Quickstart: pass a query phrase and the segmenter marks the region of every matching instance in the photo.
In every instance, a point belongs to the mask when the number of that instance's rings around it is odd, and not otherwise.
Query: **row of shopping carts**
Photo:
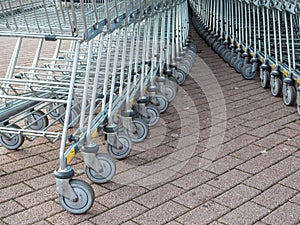
[[[259,70],[260,79],[262,88],[270,88],[272,96],[282,96],[285,105],[297,105],[298,114],[300,115],[300,66],[299,62],[300,56],[300,19],[299,15],[300,9],[300,2],[296,0],[194,0],[190,0],[190,5],[194,15],[193,22],[200,34],[215,51],[218,54],[246,79],[253,79]]]
[[[171,1],[100,0],[1,0],[0,5],[0,37],[16,38],[16,44],[6,74],[0,78],[0,144],[9,150],[20,149],[24,141],[33,141],[39,138],[45,138],[52,143],[60,141],[59,158],[59,168],[54,172],[60,205],[70,213],[81,214],[90,209],[94,201],[94,192],[90,185],[84,181],[73,178],[75,173],[71,166],[72,161],[79,151],[83,157],[86,176],[93,182],[100,184],[111,180],[116,172],[115,161],[111,158],[124,159],[130,154],[133,143],[141,142],[147,138],[149,127],[157,125],[160,115],[166,111],[170,102],[175,98],[179,84],[183,84],[193,63],[196,49],[189,39],[188,1],[182,0]],[[108,154],[99,153],[100,146],[93,141],[101,136],[105,138]],[[23,51],[30,51],[34,53],[30,59],[22,60]],[[36,47],[25,44],[36,42]]]

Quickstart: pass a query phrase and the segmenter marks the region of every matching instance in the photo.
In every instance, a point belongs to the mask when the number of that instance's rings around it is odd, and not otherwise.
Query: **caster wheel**
[[[232,53],[230,49],[226,49],[222,54],[221,52],[221,55],[224,61],[227,63],[229,62],[229,58],[231,54]]]
[[[123,159],[127,157],[130,153],[132,149],[132,143],[130,138],[126,135],[118,134],[117,137],[118,144],[119,145],[115,146],[109,144],[107,145],[107,149],[110,155],[111,156],[116,159]]]
[[[297,92],[297,96],[296,100],[297,106],[297,112],[300,117],[300,93],[298,90]]]
[[[147,125],[142,119],[136,118],[132,121],[134,128],[135,126],[135,130],[134,132],[130,131],[128,131],[129,137],[131,138],[132,142],[136,143],[144,141],[147,138],[149,129]]]
[[[219,57],[223,58],[224,52],[227,50],[226,47],[227,46],[221,45],[216,49],[216,51],[219,56]]]
[[[142,119],[147,123],[147,125],[151,127],[156,125],[158,122],[160,118],[160,112],[158,108],[155,105],[149,104],[146,107],[146,109],[148,116],[147,118],[143,117]]]
[[[183,85],[186,79],[186,75],[183,71],[179,70],[177,70],[177,81],[178,85]]]
[[[171,88],[175,90],[175,91],[177,95],[178,89],[178,85],[177,81],[174,77],[170,77],[166,80],[166,84],[164,85],[168,86],[172,87]]]
[[[235,71],[238,73],[241,73],[242,71],[242,70],[244,63],[244,59],[240,58],[237,58],[237,59],[234,64]]]
[[[173,82],[177,85],[178,85],[178,81],[177,80],[174,76],[171,76],[167,78],[172,82]]]
[[[282,93],[283,91],[283,100],[285,105],[290,106],[294,105],[296,100],[296,90],[294,86],[288,85],[284,83],[283,86]]]
[[[170,85],[165,85],[165,96],[169,102],[173,101],[175,99],[176,95],[176,89],[175,89]]]
[[[234,64],[238,57],[239,56],[235,53],[231,53],[231,55],[229,57],[229,61],[228,62],[231,67],[234,67]]]
[[[220,41],[215,41],[212,46],[212,47],[217,54],[217,49],[222,45]]]
[[[48,124],[48,119],[46,115],[41,111],[35,111],[37,112],[33,112],[28,115],[25,120],[25,125],[29,127],[30,129],[35,130],[43,130],[47,127],[49,123]]]
[[[87,212],[92,206],[94,202],[94,198],[95,198],[93,190],[89,184],[81,180],[77,180],[75,179],[70,181],[70,184],[77,196],[77,200],[76,201],[72,201],[65,197],[61,195],[59,195],[59,202],[62,207],[69,212],[75,214],[82,214]]]
[[[214,39],[209,33],[209,36],[208,34],[206,38],[205,38],[208,45],[211,46],[211,42],[212,43]]]
[[[270,87],[270,72],[267,70],[262,70],[261,68],[260,72],[261,86],[265,89],[266,89]]]
[[[249,80],[254,79],[255,75],[256,75],[256,71],[252,71],[252,65],[250,64],[246,64],[248,65],[243,66],[242,71],[242,77],[243,75],[244,79]]]
[[[190,42],[188,45],[188,49],[194,52],[195,54],[198,50],[198,49],[196,45],[194,43]]]
[[[272,96],[279,97],[282,93],[282,85],[283,87],[282,80],[279,78],[271,77],[270,80],[270,87]]]
[[[189,65],[182,63],[181,63],[179,67],[178,67],[180,71],[182,71],[186,74],[188,74],[190,70],[189,67]]]
[[[75,107],[73,109],[72,107],[69,117],[69,123],[68,128],[74,128],[79,123],[80,117],[80,112],[79,108]],[[61,124],[64,124],[65,119],[65,115],[59,120]]]
[[[167,112],[165,111],[168,109],[169,103],[167,99],[167,98],[162,95],[158,95],[156,96],[158,103],[158,108],[160,112],[161,113]]]
[[[196,55],[194,53],[193,55],[189,53],[188,53],[184,56],[183,61],[183,63],[187,65],[189,69],[189,72],[191,68],[192,68],[195,61],[195,59]]]
[[[64,113],[63,109],[64,109],[63,105],[56,103],[50,103],[47,107],[47,114],[52,118],[56,120],[58,118]]]
[[[116,170],[116,167],[114,162],[107,154],[99,153],[96,156],[103,170],[100,174],[93,170],[92,168],[85,166],[85,171],[87,178],[91,180],[93,182],[98,184],[102,184],[107,182],[111,180],[115,174]]]
[[[8,150],[17,150],[24,142],[24,138],[21,134],[17,133],[17,134],[8,133],[4,135],[2,134],[0,134],[0,142],[3,146],[4,147]],[[15,125],[12,125],[8,128],[19,129],[17,130],[22,129],[19,126]]]
[[[186,69],[184,71],[188,73],[192,67],[194,62],[193,58],[191,56],[187,56],[187,54],[182,61],[181,64],[182,66],[183,64],[185,68],[186,66]],[[181,66],[179,67],[181,70]]]

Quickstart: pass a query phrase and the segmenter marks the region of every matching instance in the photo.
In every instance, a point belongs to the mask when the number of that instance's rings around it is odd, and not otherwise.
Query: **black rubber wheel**
[[[96,171],[89,167],[85,166],[85,171],[87,178],[91,180],[93,182],[98,184],[102,184],[107,182],[111,180],[115,174],[116,172],[116,166],[113,160],[109,155],[102,153],[98,153],[96,156],[103,170],[100,174],[96,172]]]
[[[21,133],[8,133],[4,135],[0,133],[0,142],[3,146],[4,147],[8,150],[17,150],[23,144],[25,139],[24,138]],[[22,129],[18,126],[18,125],[12,124],[14,125],[9,126],[9,128],[12,128],[18,130]]]
[[[134,132],[128,131],[128,133],[132,141],[136,143],[144,141],[147,137],[148,135],[149,129],[147,125],[142,119],[136,118],[132,120],[133,124],[134,125],[136,130]]]
[[[279,78],[271,77],[270,82],[270,87],[272,96],[277,97],[281,96],[282,92],[282,85],[283,87],[282,80]]]
[[[148,126],[152,126],[151,127],[156,125],[159,121],[160,117],[160,112],[157,106],[156,106],[152,104],[148,104],[146,107],[146,109],[148,116],[147,118],[143,117],[142,119],[146,122]]]
[[[244,63],[244,59],[242,58],[237,58],[237,59],[234,64],[235,71],[238,73],[241,73],[243,68]]]
[[[178,85],[183,85],[186,79],[186,75],[183,71],[179,70],[177,70],[177,81]]]
[[[242,73],[242,77],[243,75],[244,79],[249,80],[254,79],[254,78],[256,75],[256,71],[252,71],[252,64],[248,64],[244,66],[243,65]]]
[[[117,138],[118,144],[117,146],[110,145],[112,144],[107,144],[107,149],[109,153],[113,158],[118,159],[123,159],[127,157],[130,153],[132,149],[132,142],[130,138],[126,135],[120,134],[116,136],[118,137]]]
[[[285,105],[288,106],[293,106],[295,104],[296,100],[296,91],[295,87],[290,85],[284,84],[283,85],[283,100]]]
[[[261,85],[264,89],[268,89],[270,86],[270,72],[267,70],[265,70],[261,69],[260,72]]]
[[[226,49],[222,54],[223,61],[224,60],[227,64],[229,62],[229,58],[232,52],[230,49]]]
[[[94,202],[95,196],[94,192],[91,186],[87,183],[84,181],[75,179],[70,181],[70,184],[76,194],[78,198],[77,201],[72,201],[69,199],[61,195],[59,195],[59,202],[62,207],[69,212],[75,214],[82,214],[87,212],[92,206]]]
[[[227,49],[226,46],[222,45],[220,45],[216,50],[216,51],[219,56],[219,57],[223,58],[224,53]]]
[[[44,130],[48,125],[49,124],[47,116],[41,111],[34,111],[36,112],[31,112],[25,119],[25,125],[29,127],[30,129],[38,131],[39,130]]]
[[[169,106],[169,103],[166,97],[162,95],[157,95],[156,97],[158,102],[158,106],[157,106],[160,112],[161,113],[162,113],[166,112]]]
[[[238,57],[239,56],[235,53],[231,53],[231,56],[230,54],[228,62],[231,67],[234,67],[234,64]]]

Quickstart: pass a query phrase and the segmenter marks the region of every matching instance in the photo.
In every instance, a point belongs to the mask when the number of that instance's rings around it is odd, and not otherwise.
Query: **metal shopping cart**
[[[94,191],[87,182],[73,178],[75,173],[71,166],[72,159],[80,152],[83,157],[86,176],[94,183],[103,183],[111,180],[116,171],[115,164],[108,154],[99,153],[100,146],[94,140],[103,133],[108,151],[113,158],[122,159],[130,154],[132,143],[142,141],[147,137],[148,126],[153,126],[158,122],[159,113],[167,110],[169,102],[175,98],[178,80],[182,84],[191,67],[195,54],[195,48],[189,38],[187,1],[157,1],[63,0],[42,0],[38,1],[24,0],[5,0],[0,2],[0,36],[17,37],[17,41],[5,76],[1,78],[0,95],[1,99],[0,110],[0,142],[6,149],[13,150],[20,148],[24,141],[33,141],[41,136],[52,143],[60,141],[59,158],[59,168],[54,172],[60,205],[68,211],[75,214],[84,213],[92,207],[94,200]],[[21,63],[23,44],[29,41],[38,43],[30,48],[33,53],[27,64]]]
[[[109,79],[100,75],[106,34],[111,33],[119,26],[120,18],[125,17],[125,2],[91,1],[70,2],[64,1],[1,1],[1,36],[17,36],[18,40],[5,78],[1,79],[1,144],[8,149],[16,149],[20,147],[25,139],[32,141],[38,137],[44,137],[53,142],[60,140],[59,167],[55,172],[55,176],[60,203],[66,210],[76,214],[85,212],[93,205],[94,195],[92,188],[84,181],[73,179],[74,173],[73,169],[69,166],[71,161],[79,151],[83,154],[86,174],[93,182],[102,183],[111,179],[115,172],[115,165],[112,159],[106,155],[98,153],[99,146],[90,139],[106,124],[108,107],[105,96],[101,93],[114,88]],[[22,42],[29,38],[37,39],[39,43],[31,64],[26,66],[17,64],[22,48]],[[46,41],[57,41],[57,46],[52,54],[46,58],[41,58],[41,52],[47,45]],[[69,49],[65,51],[61,49],[61,43],[69,41]],[[110,98],[109,104],[116,99]],[[97,45],[93,42],[99,38]]]
[[[244,79],[253,79],[259,71],[262,88],[270,88],[273,96],[282,96],[284,104],[289,106],[297,104],[298,113],[300,116],[299,71],[298,67],[299,27],[299,16],[300,2],[296,0],[278,1],[280,0],[267,0],[263,1],[257,0],[250,1],[246,0],[222,0],[218,1],[202,0],[195,1],[191,0],[190,5],[192,9],[194,17],[193,21],[200,35],[213,47],[216,52],[238,72],[242,73]]]

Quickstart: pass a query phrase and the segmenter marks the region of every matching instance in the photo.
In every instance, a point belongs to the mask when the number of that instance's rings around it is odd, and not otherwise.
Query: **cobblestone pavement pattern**
[[[281,98],[271,97],[270,91],[261,88],[258,78],[250,81],[244,79],[218,57],[194,32],[193,37],[201,51],[196,58],[194,66],[185,84],[180,88],[177,98],[170,106],[167,113],[161,115],[160,125],[151,129],[151,134],[147,141],[136,147],[129,158],[117,163],[117,173],[112,182],[102,185],[92,184],[96,195],[92,209],[85,215],[71,215],[63,210],[58,203],[53,171],[58,165],[58,144],[51,145],[41,138],[32,143],[26,142],[19,151],[8,151],[0,146],[0,224],[37,224],[42,225],[57,224],[124,224],[128,225],[139,224],[167,224],[171,225],[184,224],[232,224],[243,225],[250,224],[265,225],[296,224],[300,222],[300,123],[295,107],[285,107]],[[3,76],[13,48],[14,39],[0,38],[1,58],[0,70]],[[83,163],[80,154],[72,164],[79,179],[87,180],[83,172]],[[220,94],[224,96],[226,115],[222,114]],[[215,93],[216,81],[221,88],[221,92]],[[212,74],[217,80],[210,79],[208,73]],[[23,58],[26,62],[26,51]]]

